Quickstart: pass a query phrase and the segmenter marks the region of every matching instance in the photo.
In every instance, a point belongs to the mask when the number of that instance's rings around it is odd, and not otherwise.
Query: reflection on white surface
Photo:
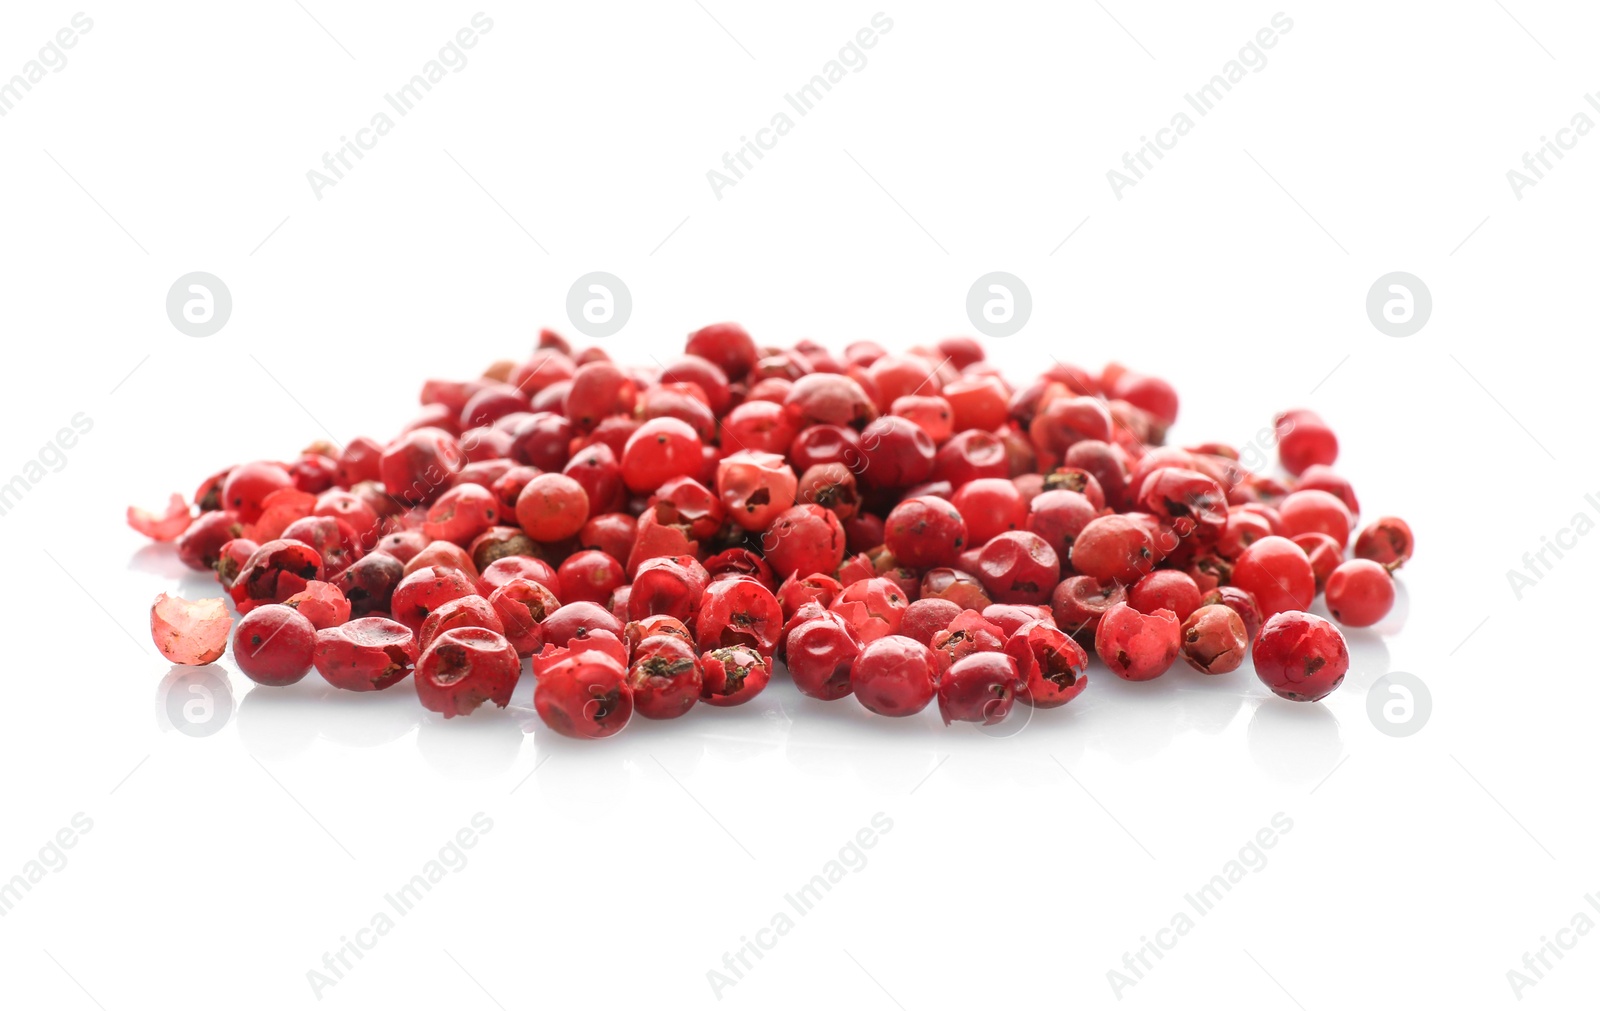
[[[1250,754],[1257,767],[1272,777],[1288,784],[1311,785],[1328,773],[1344,753],[1339,721],[1323,703],[1297,703],[1271,696],[1260,699],[1249,722],[1247,737]],[[1340,691],[1347,690],[1348,685],[1341,685]]]

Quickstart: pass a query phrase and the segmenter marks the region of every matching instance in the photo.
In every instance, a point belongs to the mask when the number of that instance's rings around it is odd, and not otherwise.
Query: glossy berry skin
[[[997,535],[982,547],[977,559],[978,575],[994,602],[1013,604],[1042,604],[1048,601],[1060,578],[1060,563],[1054,551],[1042,537],[1029,531],[1015,530]]]
[[[545,562],[537,558],[519,555],[514,555],[494,560],[484,569],[477,580],[480,594],[487,595],[516,578],[528,579],[541,584],[559,597],[563,589],[559,574]]]
[[[951,502],[965,521],[969,546],[981,548],[994,537],[1006,532],[1025,529],[1028,521],[1028,502],[1014,483],[1007,478],[987,477],[973,480],[961,485],[951,497]]]
[[[1004,638],[1008,638],[1024,625],[1034,621],[1043,620],[1054,625],[1053,611],[1046,605],[1002,604],[996,603],[984,608],[981,613],[983,618],[999,628]]]
[[[1381,621],[1392,608],[1396,593],[1393,578],[1383,566],[1371,560],[1357,558],[1342,563],[1329,576],[1326,588],[1326,604],[1334,619],[1341,624],[1352,627],[1366,627]]]
[[[1349,659],[1347,644],[1336,626],[1320,617],[1300,611],[1284,611],[1268,619],[1251,650],[1257,676],[1278,696],[1294,701],[1316,701],[1335,691],[1348,671]]]
[[[1291,539],[1306,555],[1311,564],[1317,593],[1323,592],[1328,578],[1343,561],[1343,552],[1337,541],[1329,535],[1318,532],[1308,532],[1295,535]]]
[[[940,676],[937,686],[937,693],[940,715],[946,725],[959,721],[990,725],[999,724],[1009,715],[1019,691],[1023,686],[1016,661],[1005,652],[979,652],[960,659]]]
[[[309,672],[312,665],[316,631],[310,620],[294,609],[280,604],[268,604],[256,608],[242,618],[234,630],[233,657],[241,672],[259,684],[276,687],[297,683]]]
[[[582,650],[539,672],[534,694],[534,703],[537,713],[549,728],[564,736],[581,739],[600,739],[619,733],[630,720],[635,708],[633,694],[620,663],[608,654],[595,650]]]
[[[757,582],[747,579],[730,579],[711,582],[700,599],[694,623],[697,645],[702,650],[736,646],[750,649],[765,657],[771,657],[783,632],[784,623],[781,606],[772,592]]]
[[[1180,649],[1180,624],[1172,611],[1158,610],[1151,614],[1142,614],[1124,602],[1111,606],[1102,618],[1096,630],[1095,647],[1097,655],[1117,676],[1130,681],[1144,681],[1153,679],[1165,673],[1176,659]]]
[[[1243,619],[1232,608],[1222,604],[1213,604],[1197,608],[1184,621],[1180,631],[1181,640],[1180,651],[1183,658],[1190,667],[1204,674],[1223,674],[1238,669],[1249,650],[1250,640]]]
[[[479,628],[455,628],[441,634],[423,651],[416,664],[414,681],[422,706],[447,718],[468,714],[487,701],[504,708],[508,703],[521,671],[521,664],[516,652],[503,636],[491,630]]]
[[[869,710],[880,715],[894,717],[909,716],[921,711],[932,701],[936,693],[937,677],[933,655],[929,648],[905,636],[888,635],[866,644],[851,666],[850,683],[853,694]]]
[[[242,523],[255,523],[263,512],[263,500],[274,491],[294,486],[292,477],[281,465],[270,462],[254,462],[235,467],[228,474],[222,485],[221,495],[222,507],[235,513]]]
[[[778,577],[828,575],[837,570],[844,556],[846,539],[842,524],[835,514],[819,505],[807,503],[796,505],[778,515],[760,538],[765,558]]]
[[[477,594],[477,588],[471,579],[458,569],[441,566],[430,566],[416,570],[402,580],[395,589],[391,601],[392,617],[415,633],[419,631],[423,623],[432,612],[451,600]]]
[[[1156,560],[1155,543],[1149,526],[1126,514],[1100,516],[1085,526],[1074,543],[1070,558],[1072,570],[1104,582],[1111,581],[1130,584],[1152,569]]]
[[[1331,493],[1315,489],[1293,491],[1278,504],[1278,511],[1284,535],[1292,538],[1303,533],[1321,533],[1330,536],[1338,545],[1341,552],[1348,543],[1351,529],[1350,515],[1343,502]]]
[[[1057,625],[1070,635],[1092,641],[1102,617],[1112,606],[1126,601],[1126,590],[1122,584],[1112,581],[1103,582],[1091,576],[1075,575],[1063,580],[1052,592],[1050,606]]]
[[[1220,586],[1206,593],[1202,598],[1201,606],[1221,604],[1229,607],[1239,615],[1244,625],[1248,641],[1253,641],[1265,619],[1252,593],[1237,586]]]
[[[687,621],[698,606],[710,579],[709,572],[691,555],[654,557],[642,563],[635,574],[629,599],[629,619],[637,621],[652,615],[665,615]]]
[[[1305,411],[1292,411],[1280,416],[1277,426],[1279,458],[1286,470],[1297,476],[1313,465],[1331,466],[1337,460],[1339,447],[1337,437],[1315,414]]]
[[[967,527],[962,515],[950,501],[936,496],[926,495],[906,499],[892,509],[885,520],[884,543],[902,565],[919,569],[953,565],[962,551],[967,548]]]
[[[1287,538],[1272,536],[1255,542],[1242,553],[1234,566],[1232,584],[1251,592],[1267,618],[1284,611],[1302,611],[1310,607],[1315,595],[1315,576],[1309,559],[1302,549]]]
[[[669,719],[682,716],[698,702],[702,689],[703,677],[698,656],[690,642],[675,635],[654,635],[641,640],[633,652],[633,662],[627,676],[627,683],[632,692],[634,707],[640,716],[650,719]]]
[[[785,640],[785,661],[796,687],[805,695],[827,701],[837,700],[851,694],[850,671],[864,644],[841,616],[822,610],[816,617],[796,623],[787,633]]]
[[[1045,539],[1060,558],[1068,557],[1073,544],[1086,525],[1095,518],[1098,511],[1089,498],[1079,492],[1062,488],[1045,490],[1030,501],[1027,528]]]
[[[1193,578],[1183,572],[1163,568],[1143,577],[1128,591],[1128,603],[1140,612],[1148,614],[1160,609],[1171,610],[1180,621],[1186,620],[1194,610],[1200,606],[1201,593]]]
[[[575,552],[564,560],[557,571],[561,599],[567,602],[581,600],[603,603],[610,598],[611,593],[626,582],[623,564],[615,558],[597,549]]]
[[[316,634],[313,662],[318,671],[329,684],[337,688],[354,691],[375,691],[387,688],[400,681],[408,674],[418,655],[416,640],[411,631],[397,622],[383,617],[368,617],[357,619],[336,627],[321,630]]]
[[[201,513],[177,538],[175,544],[179,558],[187,567],[199,571],[209,571],[214,569],[220,556],[223,545],[240,536],[244,527],[238,514],[230,510],[216,510]]]
[[[622,476],[628,488],[635,493],[653,492],[671,478],[698,475],[702,465],[702,442],[693,427],[676,417],[658,417],[644,422],[628,439],[620,461]]]
[[[932,439],[922,428],[906,418],[885,415],[869,423],[861,432],[861,451],[866,463],[862,476],[867,485],[878,488],[907,488],[928,480],[933,471],[936,448]]]
[[[525,485],[518,497],[515,510],[517,522],[533,540],[545,543],[560,541],[577,534],[589,517],[588,495],[577,481],[563,474],[545,473],[535,477]]]
[[[1393,572],[1402,567],[1404,563],[1412,557],[1414,546],[1412,531],[1407,523],[1399,518],[1386,516],[1374,521],[1362,530],[1357,538],[1354,550],[1355,557],[1374,561]]]
[[[1088,684],[1086,669],[1089,656],[1079,644],[1049,621],[1036,620],[1023,625],[1010,635],[1004,647],[1005,651],[1016,663],[1023,685],[1019,695],[1024,702],[1036,708],[1046,709],[1059,707],[1081,694]]]
[[[591,602],[577,601],[563,605],[547,615],[542,626],[544,637],[547,643],[562,644],[585,635],[592,630],[600,630],[608,632],[620,639],[624,632],[624,623],[604,607]]]
[[[761,692],[770,681],[771,667],[764,655],[742,646],[714,648],[703,653],[700,659],[703,676],[701,699],[708,704],[721,707],[729,707],[743,704]]]
[[[968,610],[962,612],[944,629],[934,634],[930,642],[934,657],[936,669],[941,675],[960,660],[979,652],[992,652],[1001,650],[1005,643],[1005,635],[1000,627],[984,618],[979,612]]]

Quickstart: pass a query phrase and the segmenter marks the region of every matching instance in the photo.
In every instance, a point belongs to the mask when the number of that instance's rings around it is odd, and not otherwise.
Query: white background
[[[1285,7],[1294,29],[1142,182],[1115,198],[1105,175],[1273,18],[1275,5],[928,4],[884,8],[893,30],[742,182],[715,198],[705,175],[872,19],[871,4],[743,5],[727,0],[486,8],[494,29],[344,180],[315,199],[305,175],[473,18],[471,4],[121,4],[85,11],[95,26],[0,122],[6,379],[0,481],[22,471],[77,411],[94,427],[0,522],[7,657],[0,880],[20,871],[80,811],[94,826],[0,922],[0,969],[10,1007],[299,1007],[318,1003],[307,976],[480,811],[493,830],[320,1001],[328,1007],[702,1007],[720,1003],[707,977],[881,811],[893,830],[719,1000],[728,1007],[1115,1006],[1108,976],[1281,811],[1293,824],[1252,873],[1119,1000],[1128,1007],[1502,1006],[1517,1002],[1505,973],[1574,918],[1600,883],[1596,861],[1592,537],[1517,599],[1505,574],[1582,512],[1594,518],[1592,233],[1600,137],[1588,136],[1518,201],[1505,173],[1581,110],[1592,87],[1596,12],[1540,0]],[[752,703],[577,746],[534,725],[525,680],[513,708],[445,723],[421,711],[408,684],[375,697],[335,696],[315,678],[278,691],[231,676],[237,711],[219,733],[197,740],[165,728],[146,610],[155,593],[208,586],[122,525],[127,503],[154,506],[232,461],[288,456],[315,438],[385,437],[409,417],[425,376],[474,376],[489,360],[526,354],[540,325],[566,330],[566,288],[591,269],[617,273],[633,291],[633,319],[605,347],[620,360],[674,352],[694,326],[737,318],[764,342],[871,338],[896,347],[969,331],[964,295],[979,274],[1006,269],[1031,286],[1035,312],[1021,335],[987,345],[1018,381],[1059,357],[1096,367],[1111,357],[1173,380],[1185,400],[1174,442],[1246,441],[1281,408],[1310,405],[1336,427],[1366,513],[1407,516],[1419,541],[1395,614],[1375,632],[1351,633],[1352,674],[1323,705],[1280,704],[1246,670],[1210,682],[1178,669],[1153,684],[1119,684],[1097,665],[1086,695],[1007,738],[812,701],[780,682]],[[232,289],[232,320],[205,340],[178,334],[163,312],[167,287],[190,270],[214,272]],[[1388,338],[1365,317],[1366,289],[1391,269],[1418,274],[1433,292],[1433,318],[1414,337]],[[1396,669],[1428,683],[1434,715],[1416,737],[1388,738],[1367,719],[1366,688]],[[22,69],[78,8],[45,1],[0,14],[0,80]],[[1600,937],[1565,934],[1576,946],[1522,997],[1528,1006],[1567,1007],[1600,984]]]

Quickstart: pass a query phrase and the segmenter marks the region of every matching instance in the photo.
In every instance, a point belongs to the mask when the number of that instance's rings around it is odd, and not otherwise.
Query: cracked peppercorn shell
[[[449,718],[469,714],[486,701],[502,708],[507,707],[521,671],[520,659],[510,643],[499,633],[480,628],[455,628],[440,634],[418,658],[413,679],[419,699],[425,708]]]
[[[1166,673],[1178,656],[1180,649],[1180,624],[1171,611],[1160,609],[1150,614],[1142,614],[1126,603],[1117,603],[1107,610],[1096,630],[1095,645],[1096,653],[1112,672],[1124,680],[1147,681]]]
[[[409,673],[418,656],[416,640],[411,631],[399,623],[384,617],[365,617],[317,631],[313,656],[314,667],[331,686],[349,691],[379,691],[396,684]]]
[[[1250,639],[1241,616],[1230,607],[1223,604],[1199,606],[1184,620],[1180,632],[1180,653],[1190,667],[1204,674],[1213,675],[1228,673],[1237,669],[1242,663],[1249,649]]]

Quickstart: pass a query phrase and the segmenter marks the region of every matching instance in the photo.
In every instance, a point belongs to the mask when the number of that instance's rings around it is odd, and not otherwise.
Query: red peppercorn
[[[826,574],[836,571],[844,556],[846,538],[842,524],[836,515],[818,504],[799,504],[791,507],[774,518],[770,527],[762,534],[761,543],[767,561],[778,576]]]
[[[621,663],[603,651],[588,649],[572,653],[562,649],[563,657],[539,670],[534,695],[535,709],[545,724],[561,735],[583,739],[599,739],[620,732],[630,720],[634,709],[634,697]]]
[[[241,672],[258,683],[269,686],[285,686],[299,682],[312,668],[316,631],[309,619],[294,609],[280,604],[267,604],[254,609],[240,621],[234,631],[233,657]]]
[[[304,589],[286,599],[284,603],[306,615],[316,629],[320,630],[344,624],[351,618],[352,606],[337,586],[331,583],[322,581],[310,581]]]
[[[726,646],[705,651],[701,657],[703,680],[701,699],[709,705],[727,707],[743,704],[761,692],[770,681],[771,669],[763,653],[741,646]]]
[[[1033,620],[1015,630],[1006,641],[1005,651],[1016,663],[1023,685],[1019,694],[1023,701],[1034,707],[1043,709],[1059,707],[1081,694],[1088,682],[1086,671],[1088,657],[1083,648],[1049,620]]]
[[[1164,674],[1176,659],[1180,649],[1180,623],[1171,611],[1158,610],[1150,614],[1142,614],[1126,603],[1118,603],[1108,609],[1097,626],[1095,642],[1096,653],[1117,676],[1130,681],[1150,680]]]
[[[937,686],[937,695],[941,717],[946,725],[959,721],[990,725],[1001,723],[1009,714],[1019,691],[1023,686],[1016,661],[1006,652],[977,652],[958,660],[940,675]]]
[[[413,633],[403,625],[384,617],[367,617],[317,631],[313,659],[316,669],[333,687],[354,691],[375,691],[387,688],[403,679],[417,659],[418,651]]]
[[[202,665],[211,663],[220,658],[225,650],[232,622],[222,598],[210,598],[192,601],[162,593],[157,596],[150,610],[150,624],[152,639],[163,656],[174,663],[186,665]]]
[[[1148,614],[1160,609],[1172,611],[1180,622],[1185,621],[1201,603],[1201,592],[1194,579],[1182,572],[1168,569],[1154,571],[1143,577],[1129,590],[1127,602],[1138,611]]]
[[[745,647],[767,658],[773,654],[784,625],[781,607],[773,593],[759,583],[746,579],[713,581],[705,590],[698,604],[694,626],[698,648],[709,651],[719,647]]]
[[[927,568],[952,565],[967,545],[967,528],[961,514],[951,502],[937,496],[925,495],[904,500],[889,513],[885,523],[884,543],[902,564],[915,568]]]
[[[448,601],[436,609],[425,619],[416,635],[418,650],[425,651],[439,635],[457,628],[478,628],[487,629],[503,635],[505,631],[504,624],[488,600],[474,593]]]
[[[1103,615],[1115,605],[1126,601],[1126,590],[1122,584],[1114,581],[1103,581],[1087,575],[1076,575],[1063,580],[1053,591],[1050,604],[1057,625],[1069,634],[1092,642]]]
[[[977,561],[978,575],[993,600],[1000,603],[1023,604],[1042,604],[1048,600],[1060,577],[1060,563],[1054,551],[1044,539],[1030,531],[1016,530],[996,535],[980,550]]]
[[[480,628],[455,628],[440,634],[422,653],[416,663],[414,680],[420,700],[425,708],[449,718],[470,713],[486,701],[502,708],[507,706],[521,670],[521,664],[516,652],[503,636],[491,630]]]
[[[1348,670],[1349,654],[1344,637],[1333,624],[1313,614],[1291,610],[1277,614],[1267,620],[1253,646],[1252,655],[1257,675],[1275,694],[1293,701],[1317,701],[1338,688]]]
[[[1374,521],[1362,530],[1357,538],[1354,550],[1355,557],[1377,562],[1391,572],[1398,570],[1412,557],[1414,546],[1413,535],[1408,524],[1399,518],[1386,516]]]
[[[1149,526],[1129,515],[1107,515],[1095,519],[1085,526],[1074,543],[1070,558],[1073,569],[1098,580],[1131,583],[1153,568],[1156,560],[1155,543]]]
[[[699,699],[704,682],[699,659],[690,642],[675,635],[654,635],[642,639],[634,649],[633,660],[626,681],[632,693],[634,708],[640,715],[649,719],[669,719],[683,716]]]
[[[1309,559],[1301,548],[1285,537],[1271,536],[1254,542],[1240,555],[1233,568],[1233,584],[1251,592],[1267,618],[1283,611],[1303,611],[1311,605],[1316,589],[1314,573]]]
[[[501,622],[504,634],[519,656],[530,656],[538,653],[544,646],[543,621],[562,606],[557,597],[543,584],[527,578],[512,577],[490,593],[488,602]]]
[[[835,599],[830,609],[841,615],[864,642],[869,642],[898,632],[909,601],[902,588],[892,580],[880,577],[871,577],[848,584]]]
[[[576,534],[589,517],[588,495],[577,481],[563,474],[544,473],[532,478],[519,493],[516,506],[517,522],[533,540],[546,543],[561,541]]]
[[[1232,586],[1220,586],[1204,594],[1201,601],[1202,606],[1217,604],[1228,606],[1239,615],[1244,625],[1248,641],[1254,639],[1264,619],[1254,595],[1240,587]]]
[[[1338,441],[1333,432],[1314,413],[1303,410],[1294,410],[1279,416],[1276,422],[1280,462],[1292,474],[1299,475],[1312,465],[1331,465],[1338,459]]]
[[[851,667],[850,684],[853,695],[869,710],[883,716],[908,716],[922,711],[935,696],[937,680],[933,655],[929,648],[905,636],[887,635],[865,644]]]
[[[1376,562],[1366,559],[1358,558],[1343,562],[1328,577],[1326,588],[1326,604],[1334,619],[1344,625],[1354,627],[1366,627],[1381,621],[1392,608],[1396,593],[1393,579],[1388,570]]]
[[[1243,620],[1235,610],[1223,604],[1214,604],[1198,607],[1183,622],[1180,635],[1182,656],[1188,665],[1204,674],[1223,674],[1237,669],[1242,663],[1250,645],[1250,639]]]
[[[392,618],[416,633],[430,614],[449,601],[478,593],[473,581],[458,569],[440,566],[430,566],[419,569],[404,577],[394,589],[391,601]]]
[[[785,662],[796,686],[803,694],[827,701],[837,700],[851,693],[850,675],[853,664],[864,644],[840,615],[820,610],[815,617],[796,623],[787,633],[785,640]]]

